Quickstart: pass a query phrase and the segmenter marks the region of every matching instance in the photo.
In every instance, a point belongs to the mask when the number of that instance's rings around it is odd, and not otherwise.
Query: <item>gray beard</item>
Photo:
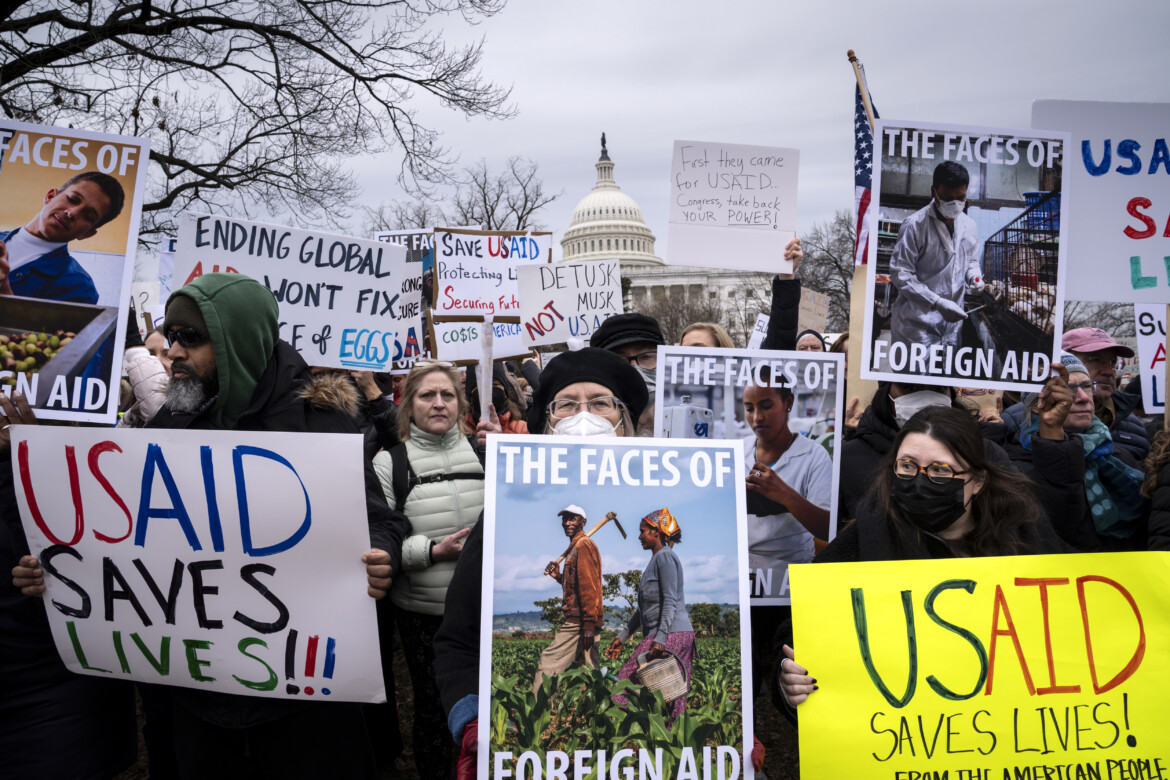
[[[197,379],[176,379],[172,378],[167,385],[165,403],[166,407],[173,412],[183,414],[193,414],[199,411],[208,400],[208,394],[203,382]]]

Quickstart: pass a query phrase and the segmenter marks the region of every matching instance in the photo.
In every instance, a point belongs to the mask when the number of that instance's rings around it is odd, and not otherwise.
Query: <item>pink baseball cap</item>
[[[1133,357],[1135,353],[1132,349],[1115,341],[1107,332],[1099,328],[1086,327],[1072,330],[1065,333],[1062,339],[1062,350],[1070,352],[1095,352],[1108,349],[1115,350],[1118,356],[1128,358]]]

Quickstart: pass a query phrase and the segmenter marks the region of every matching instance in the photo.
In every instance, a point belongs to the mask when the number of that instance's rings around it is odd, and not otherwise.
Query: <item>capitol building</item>
[[[641,210],[636,201],[621,190],[614,177],[614,163],[610,158],[603,133],[601,153],[596,165],[597,180],[591,191],[573,208],[569,226],[561,239],[562,263],[612,259],[620,260],[621,276],[630,283],[624,299],[625,311],[645,311],[664,303],[717,304],[723,313],[722,322],[738,343],[746,343],[745,326],[749,331],[758,313],[768,313],[771,274],[669,265],[655,255],[655,236],[646,224]]]

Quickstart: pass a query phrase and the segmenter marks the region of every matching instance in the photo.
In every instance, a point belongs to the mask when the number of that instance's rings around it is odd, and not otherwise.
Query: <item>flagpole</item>
[[[874,115],[867,86],[862,75],[861,70],[860,62],[855,54],[854,50],[850,49],[847,54],[854,71],[869,124],[872,133],[875,124]]]

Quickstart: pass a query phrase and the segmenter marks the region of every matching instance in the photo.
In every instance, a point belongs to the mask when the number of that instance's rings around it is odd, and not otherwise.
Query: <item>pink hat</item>
[[[1133,357],[1135,353],[1132,349],[1117,342],[1105,331],[1099,328],[1087,327],[1072,330],[1065,333],[1062,339],[1062,349],[1069,352],[1095,352],[1108,349],[1115,350],[1118,356],[1128,358]]]

